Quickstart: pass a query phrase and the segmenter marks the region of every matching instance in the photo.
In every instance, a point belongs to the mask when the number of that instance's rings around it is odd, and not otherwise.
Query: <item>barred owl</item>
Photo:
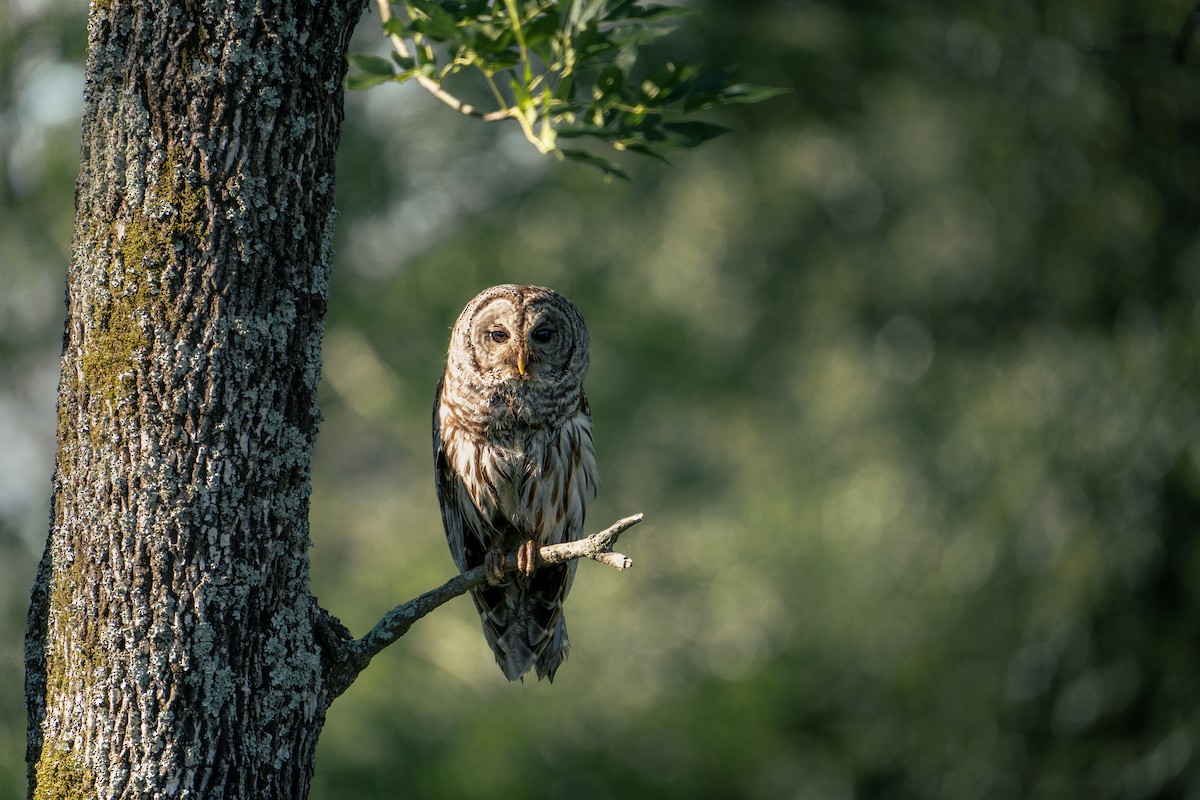
[[[575,305],[553,290],[536,286],[502,285],[485,290],[466,305],[452,331],[445,370],[438,384],[433,417],[433,435],[436,487],[448,543],[456,565],[463,573],[483,563],[488,571],[488,583],[471,591],[486,639],[507,679],[519,680],[532,668],[550,681],[570,650],[562,607],[573,579],[575,563],[535,568],[536,548],[581,537],[586,506],[596,495],[596,467],[589,410],[582,386],[589,362],[589,342],[584,320]],[[503,556],[516,549],[519,569],[504,581],[501,567]]]

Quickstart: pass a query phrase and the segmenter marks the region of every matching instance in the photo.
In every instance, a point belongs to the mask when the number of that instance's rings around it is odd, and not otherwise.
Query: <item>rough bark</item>
[[[315,399],[330,258],[335,153],[340,133],[345,48],[362,0],[248,4],[199,0],[146,3],[92,0],[83,136],[58,409],[58,444],[49,537],[33,593],[26,647],[31,797],[93,797],[302,798],[307,792],[317,740],[330,696],[317,627],[328,627],[308,588],[310,458],[319,419]]]

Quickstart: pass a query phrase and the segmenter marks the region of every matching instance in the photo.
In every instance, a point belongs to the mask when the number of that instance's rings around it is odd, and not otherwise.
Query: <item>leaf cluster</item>
[[[648,66],[639,56],[639,48],[662,39],[673,30],[675,21],[693,11],[673,6],[640,4],[632,0],[473,0],[466,3],[449,0],[380,0],[385,31],[396,47],[391,59],[368,55],[349,56],[355,70],[347,79],[348,88],[363,89],[383,83],[416,80],[461,110],[490,120],[514,118],[539,152],[588,163],[611,175],[626,177],[619,165],[585,150],[561,146],[564,139],[601,141],[617,151],[629,151],[664,160],[662,148],[693,148],[729,129],[694,118],[696,113],[724,104],[757,102],[777,94],[781,90],[735,82],[733,69],[705,72],[697,64],[677,61]],[[460,72],[475,72],[487,86],[497,108],[481,114],[447,94],[443,83]]]

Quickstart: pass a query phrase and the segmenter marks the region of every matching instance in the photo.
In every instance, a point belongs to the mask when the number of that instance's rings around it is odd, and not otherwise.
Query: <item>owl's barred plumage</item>
[[[520,547],[537,547],[581,538],[586,507],[596,494],[596,469],[590,416],[582,385],[588,367],[589,341],[582,314],[568,299],[550,289],[536,286],[501,285],[486,290],[467,303],[452,331],[446,367],[437,388],[433,424],[436,487],[449,546],[456,565],[464,572]],[[530,562],[503,582],[471,590],[486,637],[505,676],[515,681],[535,667],[539,678],[552,678],[570,649],[562,608],[576,568],[574,563],[532,569]]]

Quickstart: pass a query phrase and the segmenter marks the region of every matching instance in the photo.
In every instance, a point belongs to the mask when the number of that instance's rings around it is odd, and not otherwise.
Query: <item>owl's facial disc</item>
[[[555,306],[538,302],[527,305],[513,302],[506,298],[497,298],[480,309],[474,318],[472,330],[479,368],[497,383],[519,382],[528,385],[551,383],[561,379],[566,363],[574,350],[568,336],[569,323]]]

